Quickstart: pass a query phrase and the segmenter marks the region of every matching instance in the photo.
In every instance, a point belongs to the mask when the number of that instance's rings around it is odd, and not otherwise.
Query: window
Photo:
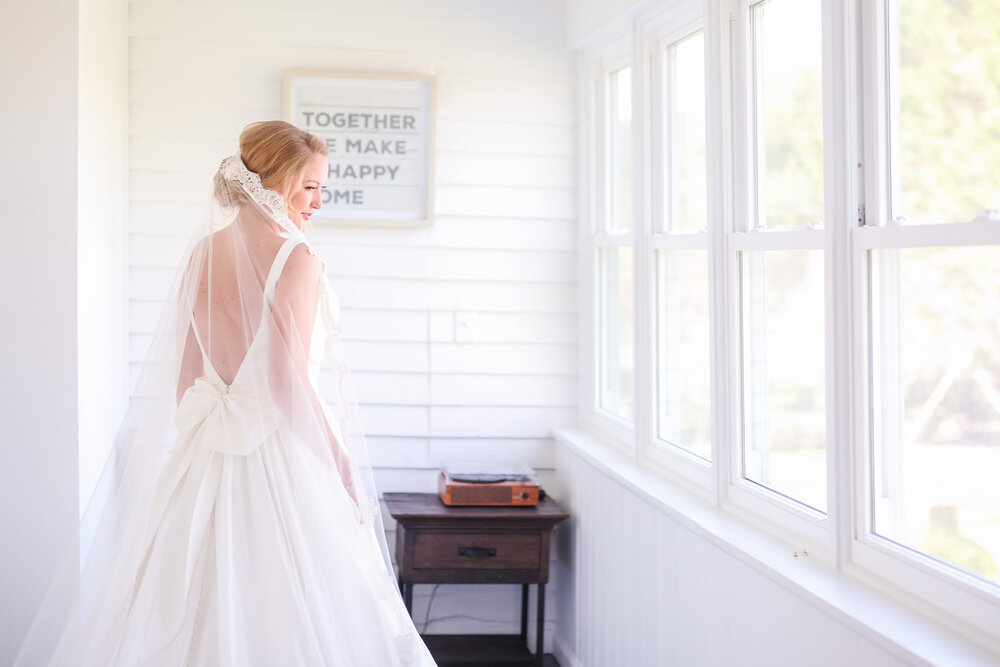
[[[1000,82],[1000,54],[997,49],[997,32],[1000,28],[1000,9],[995,2],[965,2],[933,0],[894,0],[887,4],[889,34],[885,44],[890,72],[888,87],[891,122],[891,219],[898,222],[930,224],[969,221],[985,214],[986,219],[1000,220],[985,211],[1000,209],[1000,182],[997,177],[1000,166]]]
[[[599,305],[600,375],[601,379],[600,408],[629,422],[633,419],[635,405],[633,355],[634,350],[633,273],[632,248],[627,246],[598,248],[598,259],[600,285],[598,293]]]
[[[731,242],[735,251],[733,271],[739,278],[740,359],[742,422],[741,478],[821,512],[827,511],[824,284],[825,261],[823,155],[823,125],[820,0],[769,0],[747,6],[750,61],[748,69],[746,98],[748,175],[743,219],[738,219]]]
[[[871,250],[873,417],[873,533],[990,581],[1000,584],[1000,487],[995,480],[1000,464],[1000,245],[976,245],[965,247],[915,247]]]
[[[1000,9],[996,2],[905,0],[841,3],[818,0],[729,0],[721,6],[678,0],[662,16],[637,18],[626,40],[594,55],[584,110],[583,156],[591,182],[584,195],[587,280],[581,281],[591,354],[582,381],[592,399],[583,411],[585,424],[598,425],[645,463],[711,497],[720,507],[802,546],[830,565],[924,604],[921,610],[982,641],[1000,627],[1000,290]],[[702,26],[702,8],[715,18]]]
[[[826,510],[824,329],[823,273],[824,259],[822,250],[797,248],[786,250],[747,250],[740,253],[742,322],[743,419],[742,477],[820,511]]]
[[[767,0],[750,5],[749,11],[752,61],[751,80],[754,163],[751,167],[754,181],[751,225],[754,230],[785,230],[821,227],[824,214],[823,163],[822,41],[820,0]]]
[[[608,121],[607,134],[609,159],[607,165],[608,201],[609,209],[606,216],[607,231],[630,231],[633,226],[633,193],[632,170],[633,166],[632,133],[632,104],[631,67],[627,65],[607,74],[608,93],[607,98]]]
[[[708,462],[711,458],[710,367],[708,217],[707,213],[704,34],[700,31],[681,30],[680,39],[673,33],[658,41],[654,56],[651,116],[656,119],[659,139],[655,159],[661,179],[655,179],[652,194],[656,213],[649,242],[653,267],[655,298],[654,342],[656,361],[654,427],[654,444],[690,453]]]
[[[634,162],[632,116],[632,68],[629,63],[627,49],[609,49],[594,70],[594,94],[591,104],[597,128],[594,139],[599,148],[595,155],[596,170],[594,209],[598,212],[590,238],[596,272],[595,280],[597,383],[596,410],[611,428],[629,428],[635,417],[635,351],[633,211],[634,187],[633,176]]]
[[[1000,168],[1000,53],[995,46],[1000,10],[995,3],[962,3],[909,0],[887,3],[867,18],[882,27],[866,70],[873,96],[867,107],[878,131],[866,147],[874,162],[869,188],[876,196],[858,236],[868,298],[865,316],[871,393],[867,403],[870,498],[862,522],[868,527],[866,544],[891,547],[919,567],[933,569],[943,564],[967,580],[969,590],[983,590],[978,582],[1000,584],[1000,486],[995,481],[1000,465],[1000,263],[1000,189],[997,178]]]

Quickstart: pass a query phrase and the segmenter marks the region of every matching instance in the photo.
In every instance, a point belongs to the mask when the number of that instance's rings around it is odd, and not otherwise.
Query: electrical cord
[[[441,584],[434,584],[425,612],[424,620],[420,632],[425,634],[430,621],[430,613],[437,591]]]

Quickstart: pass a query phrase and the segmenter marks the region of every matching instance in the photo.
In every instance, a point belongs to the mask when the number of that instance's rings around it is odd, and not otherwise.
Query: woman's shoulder
[[[306,243],[299,243],[290,252],[278,282],[278,288],[297,290],[307,285],[315,285],[319,280],[324,270],[324,265],[322,261]]]
[[[316,254],[314,250],[305,242],[299,242],[290,252],[286,265],[286,269],[304,272],[313,272],[317,273],[323,270],[324,265],[322,261]]]

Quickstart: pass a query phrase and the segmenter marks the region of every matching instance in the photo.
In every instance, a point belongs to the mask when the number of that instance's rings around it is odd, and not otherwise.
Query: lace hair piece
[[[286,213],[284,197],[276,191],[265,188],[258,174],[249,170],[243,162],[239,155],[233,155],[223,159],[218,170],[227,181],[236,182],[249,197],[269,214],[288,232],[298,231]]]

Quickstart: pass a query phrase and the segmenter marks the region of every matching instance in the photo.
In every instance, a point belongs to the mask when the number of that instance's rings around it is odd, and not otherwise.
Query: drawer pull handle
[[[475,547],[467,546],[462,546],[458,547],[458,556],[474,558],[488,558],[496,556],[496,548]]]

